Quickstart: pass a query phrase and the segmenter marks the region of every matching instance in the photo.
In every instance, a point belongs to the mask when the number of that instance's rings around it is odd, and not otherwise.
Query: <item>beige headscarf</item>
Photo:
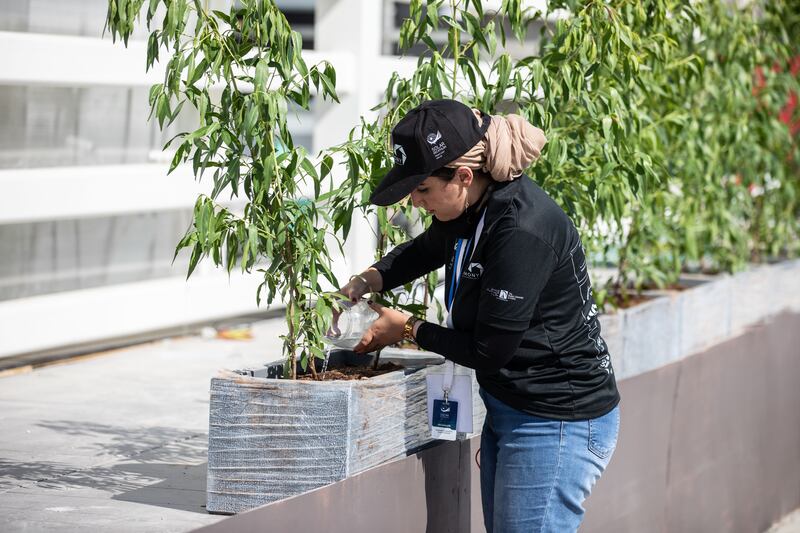
[[[455,168],[463,166],[475,169],[480,169],[490,174],[495,181],[509,181],[519,177],[529,165],[540,157],[541,151],[547,140],[542,130],[532,125],[522,116],[513,114],[505,116],[492,115],[490,125],[483,139],[458,159],[446,165],[446,167]],[[473,108],[473,112],[480,124],[482,118],[481,111]]]

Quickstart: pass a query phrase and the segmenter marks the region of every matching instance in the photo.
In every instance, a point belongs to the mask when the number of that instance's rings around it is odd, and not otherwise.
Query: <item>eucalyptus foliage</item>
[[[656,90],[643,93],[644,103],[658,117],[670,117],[658,127],[659,149],[666,165],[667,188],[656,191],[632,210],[632,229],[623,247],[625,273],[637,285],[655,281],[660,284],[674,280],[683,268],[696,268],[727,271],[741,267],[747,260],[798,254],[798,147],[786,126],[778,121],[778,111],[798,82],[785,70],[792,56],[798,54],[797,39],[792,39],[787,32],[796,33],[798,12],[785,2],[770,2],[740,7],[724,2],[708,1],[669,7],[683,13],[667,20],[664,29],[674,48],[693,60],[666,72]],[[756,73],[766,67],[770,72],[760,90],[756,87]],[[784,72],[771,71],[772,65],[784,65]]]
[[[308,110],[312,93],[337,101],[335,69],[327,62],[308,66],[302,56],[302,39],[272,1],[242,1],[227,11],[209,10],[205,2],[181,0],[150,0],[146,8],[146,23],[151,31],[148,42],[147,68],[159,61],[166,65],[164,81],[150,88],[150,106],[160,126],[171,123],[187,102],[199,112],[199,123],[196,130],[179,134],[166,145],[176,149],[169,171],[189,161],[198,180],[205,175],[213,181],[212,194],[200,196],[195,204],[193,225],[177,247],[190,249],[189,276],[202,257],[210,257],[216,265],[224,265],[229,272],[238,265],[244,271],[256,270],[264,276],[256,298],[265,293],[268,304],[279,294],[287,305],[288,334],[282,340],[292,378],[296,375],[297,355],[304,369],[316,357],[324,357],[321,340],[331,316],[332,295],[323,292],[322,278],[336,286],[326,234],[331,234],[340,247],[350,222],[342,223],[352,191],[350,187],[334,187],[328,178],[333,164],[331,157],[310,158],[303,147],[295,145],[286,122],[291,104]],[[109,0],[107,26],[113,36],[126,42],[145,1],[141,0]],[[245,198],[244,212],[238,214],[220,204],[224,199]],[[333,227],[335,220],[340,231],[334,234],[324,229]],[[156,15],[164,22],[157,26]]]
[[[344,143],[325,149],[314,159],[294,143],[285,121],[291,105],[308,109],[312,93],[336,101],[336,72],[331,64],[306,65],[300,35],[292,30],[272,0],[244,0],[226,11],[214,11],[195,0],[109,0],[107,28],[126,43],[142,10],[149,30],[147,68],[157,60],[166,65],[165,79],[150,90],[152,113],[162,126],[173,121],[186,101],[199,113],[198,129],[180,134],[169,143],[176,151],[171,167],[190,162],[198,179],[206,173],[214,183],[212,194],[198,198],[192,227],[178,246],[191,249],[189,274],[204,256],[229,269],[257,270],[265,277],[258,294],[266,293],[269,303],[279,294],[288,304],[284,349],[295,375],[295,353],[303,366],[322,354],[320,340],[334,297],[321,289],[322,278],[336,286],[326,239],[342,244],[355,214],[374,214],[378,222],[378,257],[408,236],[397,225],[398,219],[415,220],[420,216],[409,204],[377,209],[367,204],[370,193],[392,166],[390,132],[402,116],[425,99],[451,97],[489,113],[517,112],[545,131],[548,141],[541,158],[527,171],[573,218],[593,259],[619,268],[608,289],[625,297],[628,291],[651,285],[664,286],[688,268],[735,269],[748,260],[795,256],[800,250],[798,144],[777,116],[791,91],[800,92],[788,63],[798,56],[798,2],[764,1],[742,7],[722,0],[687,2],[675,0],[550,1],[546,12],[523,7],[521,0],[503,0],[499,9],[487,10],[481,0],[413,0],[400,32],[400,48],[423,50],[410,77],[391,76],[373,121],[362,119]],[[434,272],[423,285],[423,297],[405,308],[420,314],[438,282]],[[219,204],[223,195],[246,199],[244,211],[237,214]],[[347,177],[336,185],[329,179],[335,162],[345,164]],[[443,44],[433,40],[435,35],[447,35]]]
[[[425,48],[410,78],[393,77],[386,87],[380,119],[355,129],[345,149],[363,177],[365,196],[391,166],[385,140],[396,121],[423,99],[452,97],[490,113],[516,111],[544,130],[549,140],[543,155],[527,172],[566,210],[580,229],[592,257],[619,270],[608,289],[626,298],[628,290],[675,281],[682,270],[694,268],[729,270],[763,254],[789,256],[798,252],[798,147],[777,117],[779,106],[798,85],[787,69],[789,59],[798,53],[797,11],[790,3],[768,2],[739,8],[721,0],[689,3],[675,0],[586,2],[548,1],[548,12],[522,8],[519,1],[505,0],[498,11],[485,12],[481,0],[413,2],[400,31],[400,48]],[[531,28],[540,28],[540,48],[513,58],[507,50],[510,38],[529,44]],[[394,243],[406,237],[389,223],[394,209],[377,211],[383,242]],[[774,63],[784,68],[769,70],[756,98],[752,97],[756,70]],[[431,39],[436,32],[448,35],[444,46]],[[410,205],[399,208],[409,217]]]
[[[645,36],[635,34],[625,18],[631,16],[641,21],[665,18],[664,7],[657,3],[648,11],[638,2],[549,3],[551,13],[522,9],[518,1],[506,0],[498,11],[484,12],[481,1],[411,1],[409,17],[400,30],[400,47],[406,49],[422,43],[428,50],[419,58],[416,71],[407,80],[395,75],[388,83],[383,102],[377,107],[383,111],[382,119],[360,128],[349,148],[364,155],[360,168],[368,190],[375,185],[389,165],[385,143],[372,142],[373,135],[387,135],[398,118],[424,99],[453,97],[489,113],[516,111],[544,130],[549,140],[541,159],[529,169],[529,176],[539,182],[579,225],[590,248],[601,249],[620,229],[631,205],[665,184],[665,172],[647,125],[651,120],[638,101],[629,97],[634,85],[647,82],[639,65],[659,55],[665,62],[664,38],[658,32]],[[531,26],[541,27],[541,51],[522,57],[512,57],[506,48],[512,38],[524,43]],[[379,209],[378,218],[389,241],[403,237],[385,223],[391,218]],[[430,38],[431,33],[447,31],[446,45],[440,46]],[[561,10],[561,18],[554,18],[553,10]]]

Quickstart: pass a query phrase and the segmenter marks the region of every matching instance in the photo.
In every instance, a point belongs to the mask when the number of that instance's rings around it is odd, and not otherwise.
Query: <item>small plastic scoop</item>
[[[340,310],[334,311],[333,321],[324,338],[326,343],[345,349],[353,349],[379,315],[363,299],[354,304],[349,301],[345,300],[338,303]]]

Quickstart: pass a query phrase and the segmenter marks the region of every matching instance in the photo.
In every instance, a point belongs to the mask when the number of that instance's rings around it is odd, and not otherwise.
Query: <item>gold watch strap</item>
[[[403,339],[412,341],[416,341],[413,335],[413,330],[416,323],[419,319],[413,315],[409,317],[404,326],[403,335]]]

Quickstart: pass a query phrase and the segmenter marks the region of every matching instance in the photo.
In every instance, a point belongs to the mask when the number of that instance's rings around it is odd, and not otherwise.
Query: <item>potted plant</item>
[[[307,66],[302,56],[302,40],[272,1],[240,2],[226,12],[209,10],[200,3],[181,0],[153,0],[145,7],[143,0],[109,0],[107,29],[126,42],[143,8],[150,33],[146,67],[160,61],[166,64],[164,82],[154,85],[149,93],[152,113],[162,127],[174,120],[184,106],[195,108],[200,123],[194,131],[181,133],[166,144],[175,150],[170,169],[189,162],[197,178],[212,179],[212,192],[196,199],[193,223],[176,248],[190,250],[189,276],[202,258],[209,258],[218,266],[258,272],[263,276],[256,298],[271,303],[279,297],[286,306],[287,335],[283,336],[284,363],[267,367],[262,373],[223,372],[211,382],[208,494],[208,511],[231,513],[313,488],[429,443],[425,394],[426,364],[441,362],[441,358],[395,351],[392,357],[406,367],[368,380],[321,380],[329,361],[321,338],[329,326],[337,296],[322,285],[339,286],[333,273],[331,247],[341,249],[364,186],[356,168],[350,168],[351,179],[337,184],[332,180],[336,149],[312,159],[303,147],[295,145],[286,121],[291,105],[308,109],[312,93],[337,102],[335,69],[328,62]],[[358,362],[370,376],[372,358],[358,358],[352,353],[334,354],[332,364]],[[235,212],[220,203],[223,196],[245,199],[243,212]],[[308,372],[312,380],[296,379]]]

